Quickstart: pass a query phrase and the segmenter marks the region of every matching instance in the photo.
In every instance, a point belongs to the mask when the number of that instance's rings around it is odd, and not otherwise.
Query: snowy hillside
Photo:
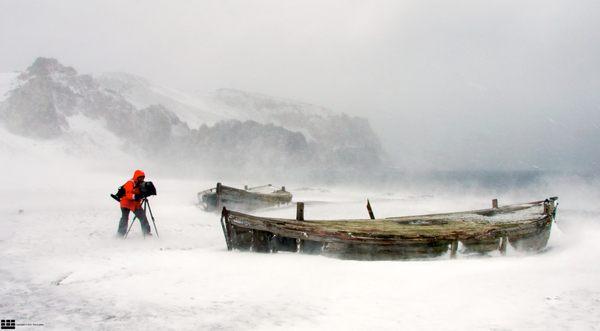
[[[16,72],[11,72],[9,73],[0,73],[0,102],[4,101],[7,97],[9,91],[16,87],[17,79],[20,73]]]
[[[252,119],[261,122],[271,122],[275,121],[284,126],[289,125],[299,126],[298,123],[278,121],[282,114],[294,114],[300,117],[326,117],[335,115],[332,111],[322,107],[298,101],[272,97],[264,94],[247,92],[239,90],[222,88],[212,93],[207,96],[208,100],[212,102],[213,106],[222,109],[230,109],[230,111],[237,113],[238,118],[243,118]]]
[[[202,169],[225,173],[238,173],[242,170],[269,177],[298,175],[312,178],[319,177],[334,180],[353,174],[371,172],[384,164],[385,157],[379,141],[366,120],[332,112],[317,106],[240,91],[222,89],[208,97],[193,96],[152,83],[143,78],[127,74],[104,74],[97,77],[79,74],[74,68],[66,66],[54,59],[38,58],[27,70],[19,74],[6,74],[0,77],[5,98],[0,104],[0,121],[2,128],[15,135],[43,141],[54,140],[56,144],[65,143],[63,151],[87,154],[97,151],[97,155],[103,155],[103,150],[116,150],[152,161],[173,169]]]
[[[230,113],[223,109],[215,109],[203,99],[178,90],[155,84],[142,77],[125,73],[104,73],[97,76],[97,80],[100,85],[108,90],[114,91],[120,94],[128,101],[138,108],[144,108],[153,105],[160,104],[172,111],[183,121],[187,123],[191,128],[196,128],[203,124],[211,125],[220,120],[235,119],[240,119],[234,111]]]
[[[294,131],[302,132],[310,140],[325,142],[329,145],[347,149],[356,148],[365,151],[370,149],[381,157],[383,153],[378,138],[372,130],[367,120],[363,118],[353,117],[343,114],[338,114],[326,108],[297,101],[277,98],[256,93],[252,93],[231,89],[220,89],[211,95],[210,99],[215,106],[238,113],[238,117],[251,119],[263,123],[273,123]]]
[[[383,152],[378,138],[372,130],[367,120],[336,113],[326,108],[294,100],[279,98],[258,93],[254,93],[231,89],[220,89],[206,96],[193,95],[177,90],[154,84],[141,77],[124,73],[108,73],[98,76],[98,83],[106,89],[118,92],[128,101],[140,108],[156,104],[160,104],[172,111],[192,128],[197,128],[202,124],[211,125],[220,120],[226,120],[233,119],[243,121],[253,121],[264,124],[274,124],[289,130],[302,133],[308,140],[332,147],[334,152],[337,148],[371,150],[369,154],[374,155],[378,158],[382,157]]]

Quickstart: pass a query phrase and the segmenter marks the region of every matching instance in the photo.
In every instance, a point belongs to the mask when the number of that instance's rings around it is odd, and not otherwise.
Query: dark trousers
[[[142,208],[138,208],[138,209],[134,211],[134,214],[140,222],[142,230],[144,234],[150,234],[151,230],[145,212]],[[126,208],[121,208],[122,215],[119,224],[118,231],[118,235],[123,236],[127,233],[128,223],[129,214],[130,210]]]

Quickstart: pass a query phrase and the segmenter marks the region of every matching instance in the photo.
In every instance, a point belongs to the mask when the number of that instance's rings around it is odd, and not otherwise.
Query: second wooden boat
[[[265,207],[283,205],[291,202],[292,198],[292,194],[284,189],[286,187],[276,188],[270,184],[256,187],[240,189],[223,185],[221,183],[217,183],[216,187],[198,193],[198,199],[200,204],[207,210],[221,210],[222,207],[247,211]]]

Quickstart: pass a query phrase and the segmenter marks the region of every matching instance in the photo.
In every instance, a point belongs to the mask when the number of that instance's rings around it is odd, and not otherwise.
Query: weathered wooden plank
[[[252,251],[257,252],[266,253],[271,252],[271,248],[270,244],[273,234],[267,231],[252,230]]]
[[[297,252],[297,245],[296,240],[295,238],[283,237],[276,235],[274,235],[271,240],[271,250],[274,252],[280,251]]]
[[[464,253],[477,253],[482,254],[489,253],[493,251],[498,250],[500,243],[500,238],[487,238],[483,239],[465,239],[461,240],[464,249]]]
[[[231,231],[231,237],[232,245],[235,249],[242,250],[251,250],[253,242],[253,230],[239,227],[235,226],[232,226]]]
[[[322,251],[324,243],[319,241],[302,240],[301,248],[300,252],[308,254],[320,254]]]
[[[304,219],[304,203],[302,202],[297,202],[296,219],[296,220],[301,221],[305,220]]]
[[[366,206],[371,220],[374,220],[375,218],[371,205],[369,199],[367,199],[367,204]]]
[[[448,252],[449,242],[442,241],[434,244],[402,245],[380,245],[360,244],[338,243],[327,243],[323,249],[323,254],[329,256],[343,259],[364,260],[386,260],[409,259],[431,258],[440,256]]]
[[[223,188],[221,183],[219,181],[216,185],[216,206],[217,210],[220,210],[223,206],[222,196],[222,192]]]
[[[228,215],[226,208],[223,208],[220,221],[226,242],[227,248],[228,250],[232,250],[232,246],[230,236],[231,238],[230,232],[228,228],[228,223],[227,219]]]
[[[507,249],[507,244],[508,238],[506,237],[502,237],[501,240],[501,242],[499,250],[502,255],[506,255]]]
[[[537,251],[542,249],[546,246],[550,236],[551,230],[551,222],[547,222],[543,227],[538,227],[535,232],[524,235],[518,236],[509,236],[508,240],[511,246],[517,250],[528,251]]]
[[[456,258],[458,247],[458,240],[454,240],[451,242],[451,246],[450,251],[451,249],[450,257],[452,258]]]

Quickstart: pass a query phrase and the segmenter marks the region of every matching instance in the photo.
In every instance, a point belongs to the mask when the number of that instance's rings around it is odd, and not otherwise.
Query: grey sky
[[[221,87],[230,87],[301,100],[368,118],[379,133],[386,148],[399,165],[411,168],[493,168],[512,169],[551,168],[600,170],[600,36],[600,1],[132,1],[49,1],[1,0],[0,5],[0,71],[24,69],[38,56],[51,56],[84,72],[123,71],[139,74],[159,83],[190,91],[207,91]]]

